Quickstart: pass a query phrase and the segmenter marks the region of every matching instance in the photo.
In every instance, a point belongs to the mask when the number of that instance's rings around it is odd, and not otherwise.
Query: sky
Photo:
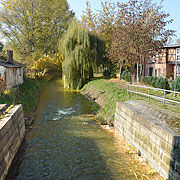
[[[163,8],[162,10],[170,14],[170,19],[174,19],[173,23],[167,26],[168,29],[171,29],[176,31],[175,35],[177,36],[172,38],[175,40],[178,38],[180,38],[180,0],[164,0],[163,4]],[[80,21],[82,13],[86,8],[86,0],[77,0],[79,1],[73,0],[67,0],[69,4],[71,9],[75,12],[76,16]],[[101,0],[89,0],[92,10],[96,10],[100,9],[100,6]],[[113,2],[127,2],[127,0],[110,0]],[[162,1],[160,0],[153,0],[153,2],[158,4]]]

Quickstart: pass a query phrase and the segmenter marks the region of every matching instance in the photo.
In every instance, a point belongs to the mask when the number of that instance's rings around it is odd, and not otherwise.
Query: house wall
[[[176,61],[176,48],[171,48],[167,49],[167,57],[168,61]]]
[[[157,76],[160,77],[165,77],[166,75],[166,63],[158,63],[160,64],[155,63],[153,64],[146,64],[146,71],[145,75],[148,76],[149,76],[149,69],[150,67],[153,68],[152,76],[155,76],[155,69],[157,69]]]
[[[24,83],[23,82],[23,68],[6,68],[6,80],[8,88],[10,88],[16,85]]]
[[[162,49],[158,56],[155,58],[155,62],[154,63],[152,62],[153,58],[151,57],[147,59],[146,64],[145,75],[148,76],[149,74],[149,69],[150,67],[154,69],[153,70],[152,76],[155,76],[155,69],[157,69],[157,76],[160,77],[166,77],[168,75],[169,77],[173,77],[173,72],[175,72],[174,65],[172,64],[168,64],[168,62],[172,62],[176,61],[176,48],[165,48],[163,49]]]
[[[4,78],[5,78],[6,68],[2,66],[0,66],[0,76]]]

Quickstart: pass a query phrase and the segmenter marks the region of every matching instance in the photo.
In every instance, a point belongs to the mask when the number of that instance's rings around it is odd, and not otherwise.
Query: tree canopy
[[[162,11],[162,5],[153,4],[151,0],[130,0],[126,3],[117,3],[118,11],[115,31],[114,32],[111,46],[109,50],[109,56],[113,62],[121,64],[123,60],[127,60],[133,65],[137,64],[137,82],[139,79],[139,64],[143,65],[146,58],[153,55],[160,49],[161,49],[166,42],[167,42],[168,38],[174,34],[174,30],[166,30],[166,25],[172,22],[172,19],[166,20],[170,15]]]
[[[104,59],[104,51],[105,45],[104,41],[100,39],[95,35],[91,33],[80,24],[77,20],[73,19],[70,24],[67,31],[60,41],[59,44],[59,49],[62,54],[63,54],[64,60],[64,72],[65,86],[66,88],[75,89],[80,89],[89,78],[93,77],[93,71],[95,71],[98,65],[102,63]]]
[[[2,0],[1,5],[2,7],[0,11],[0,30],[2,31],[3,35],[7,37],[10,43],[9,44],[19,55],[21,58],[23,60],[32,53],[36,52],[39,54],[52,54],[57,52],[57,42],[59,38],[60,38],[67,28],[69,20],[74,14],[69,10],[69,6],[66,0]]]
[[[91,8],[90,2],[87,0],[86,3],[86,9],[83,13],[81,21],[84,27],[88,29],[89,31],[93,32],[103,39],[106,43],[106,47],[107,49],[110,47],[113,31],[115,24],[117,14],[116,7],[115,3],[107,1],[101,1],[101,9],[97,11],[93,12]]]
[[[36,69],[39,71],[49,72],[51,71],[55,71],[62,72],[62,66],[63,62],[62,55],[58,53],[59,54],[54,54],[53,58],[52,58],[48,55],[44,55],[35,62],[34,67]]]

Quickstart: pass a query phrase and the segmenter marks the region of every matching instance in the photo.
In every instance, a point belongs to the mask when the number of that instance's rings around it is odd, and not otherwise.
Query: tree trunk
[[[137,83],[139,83],[139,58],[137,61]]]
[[[122,64],[120,64],[120,69],[119,67],[120,73],[119,71],[120,76],[119,77],[121,81],[121,76],[122,68]]]
[[[91,66],[89,70],[89,77],[90,79],[94,77],[93,72],[93,67]]]

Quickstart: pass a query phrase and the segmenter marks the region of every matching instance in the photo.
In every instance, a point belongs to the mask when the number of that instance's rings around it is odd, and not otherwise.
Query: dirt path
[[[111,79],[107,81],[112,82],[119,86],[124,87],[122,88],[126,88],[127,84],[128,84],[127,81],[121,80],[118,78],[114,79]]]

